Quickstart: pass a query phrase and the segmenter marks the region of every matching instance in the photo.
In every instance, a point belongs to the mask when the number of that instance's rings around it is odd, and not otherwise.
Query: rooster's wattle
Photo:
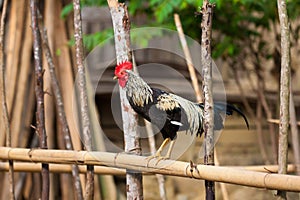
[[[155,88],[150,87],[143,79],[132,71],[132,63],[127,61],[117,65],[115,72],[115,78],[117,78],[120,86],[126,91],[127,98],[134,111],[144,118],[158,127],[164,139],[162,144],[154,155],[149,158],[157,157],[160,160],[170,158],[171,153],[178,131],[186,130],[189,134],[196,134],[196,136],[201,136],[204,131],[203,128],[203,117],[204,107],[203,103],[195,103],[174,94]],[[232,115],[234,111],[241,115],[243,117],[248,128],[249,126],[247,119],[241,111],[232,105],[223,103],[214,103],[214,130],[221,130],[223,127],[223,119],[222,114]],[[161,153],[163,149],[170,141],[171,143],[166,155],[162,158]]]

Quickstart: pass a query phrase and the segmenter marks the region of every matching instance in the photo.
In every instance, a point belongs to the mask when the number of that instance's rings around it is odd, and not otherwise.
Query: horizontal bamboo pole
[[[202,165],[198,165],[191,168],[190,163],[186,162],[168,160],[160,161],[156,166],[156,160],[154,159],[149,162],[149,164],[145,157],[120,153],[95,152],[79,151],[57,150],[30,149],[18,148],[0,147],[0,159],[8,160],[40,162],[47,163],[72,164],[93,165],[122,168],[130,170],[147,172],[160,174],[194,178],[240,185],[261,188],[276,190],[283,190],[287,191],[300,192],[300,177],[298,176],[274,174],[261,172],[255,172],[247,170],[225,167]]]
[[[40,172],[41,170],[41,166],[39,163],[25,162],[14,162],[14,171],[17,172]],[[238,169],[243,169],[252,171],[277,173],[278,171],[278,165],[259,165],[255,166],[229,166],[227,167],[232,167]],[[95,166],[95,174],[106,175],[120,175],[118,176],[126,175],[126,171],[127,170],[118,168],[102,166]],[[72,166],[69,164],[49,164],[49,169],[51,173],[71,173],[72,171]],[[0,162],[0,171],[8,171],[9,167],[9,166],[8,162]],[[287,168],[288,172],[288,173],[292,173],[296,171],[296,166],[293,164],[289,164]],[[80,165],[82,166],[78,166],[79,168],[79,173],[86,173],[86,166]],[[154,175],[154,173],[143,173],[143,175]]]
[[[230,167],[241,169],[253,171],[259,172],[274,173],[278,173],[278,165],[258,165],[256,166],[232,166]],[[292,173],[296,171],[296,165],[292,164],[288,164],[287,168],[287,172],[290,173]]]
[[[15,162],[14,165],[14,171],[17,172],[40,172],[41,170],[41,166],[39,163],[25,162]],[[228,166],[234,168],[260,172],[266,172],[277,173],[278,171],[278,165],[259,165],[255,166]],[[120,175],[118,176],[126,175],[126,171],[127,170],[118,168],[102,166],[95,166],[95,174],[106,175]],[[71,173],[72,171],[72,166],[69,164],[49,164],[49,169],[51,173]],[[8,171],[9,167],[9,166],[8,162],[0,162],[0,171]],[[288,173],[290,173],[295,172],[296,168],[296,166],[292,164],[289,164],[287,170],[288,168]],[[80,165],[82,166],[78,166],[79,168],[79,173],[86,173],[86,166]],[[154,173],[143,173],[143,175],[154,175]]]
[[[40,172],[41,170],[41,166],[39,163],[19,162],[15,162],[14,165],[14,171],[17,172]],[[95,166],[95,174],[108,175],[119,175],[121,176],[126,174],[126,170],[124,169],[115,168],[102,166]],[[72,166],[67,164],[49,164],[49,171],[52,173],[72,173]],[[0,171],[8,171],[8,166],[9,168],[8,162],[0,162]],[[82,165],[78,166],[79,170],[79,173],[86,173],[86,166]]]

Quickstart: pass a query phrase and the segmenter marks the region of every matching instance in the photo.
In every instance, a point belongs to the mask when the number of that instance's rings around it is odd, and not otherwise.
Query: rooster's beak
[[[113,79],[114,80],[118,79],[118,77],[116,76],[114,76]]]

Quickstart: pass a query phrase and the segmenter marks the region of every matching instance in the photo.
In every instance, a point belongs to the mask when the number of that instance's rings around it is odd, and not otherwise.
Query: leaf
[[[65,19],[66,19],[66,18],[73,10],[73,3],[70,3],[65,6],[63,8],[60,15],[60,18]]]

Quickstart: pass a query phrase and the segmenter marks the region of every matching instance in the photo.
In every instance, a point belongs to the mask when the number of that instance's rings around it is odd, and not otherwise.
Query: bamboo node
[[[86,158],[87,153],[88,155],[88,151],[84,151],[82,155],[81,157],[80,155],[80,158],[76,160],[76,164],[84,164],[87,159]]]
[[[12,151],[12,148],[8,148],[7,154],[8,156],[9,161],[10,159],[10,151]]]
[[[116,161],[118,156],[119,156],[120,153],[116,153],[114,157],[113,164],[114,162],[114,166],[116,166],[117,162],[118,161]]]
[[[266,173],[264,177],[264,188],[267,189],[268,189],[266,182],[267,176],[272,174],[270,173]]]
[[[33,151],[36,149],[31,148],[33,149],[29,149],[28,153],[27,153],[29,158],[31,162],[36,162],[32,159],[33,155]]]

